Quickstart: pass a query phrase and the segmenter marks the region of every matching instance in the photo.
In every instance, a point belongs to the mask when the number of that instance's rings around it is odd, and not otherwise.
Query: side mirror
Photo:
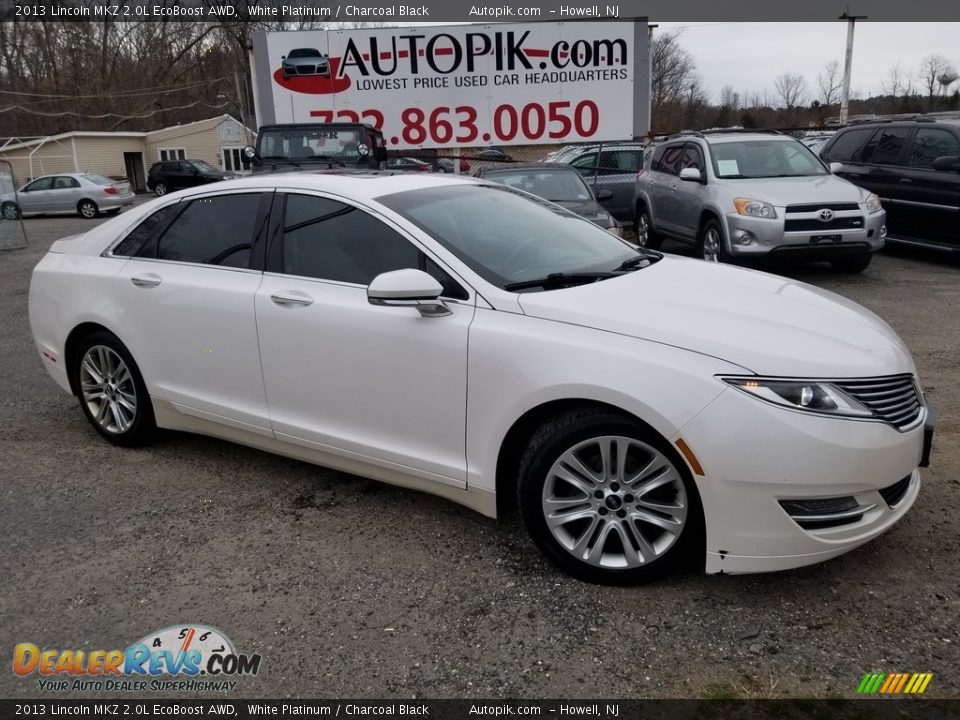
[[[680,180],[694,182],[700,182],[702,177],[699,169],[690,167],[681,169],[679,176]]]
[[[953,172],[960,172],[960,155],[955,155],[953,156],[942,156],[935,159],[932,164],[933,169],[942,171]]]
[[[829,165],[829,169],[832,174],[836,174],[840,172],[843,168],[843,164],[838,162],[831,162]]]
[[[367,289],[368,302],[373,305],[396,307],[408,306],[416,308],[422,317],[442,317],[453,313],[438,299],[444,290],[437,280],[422,270],[414,269],[403,269],[380,274],[373,279]]]
[[[608,189],[600,189],[597,194],[597,200],[603,202],[601,201],[609,200],[613,198],[613,193]]]
[[[286,57],[286,55],[282,55],[281,58],[281,60],[284,60]]]

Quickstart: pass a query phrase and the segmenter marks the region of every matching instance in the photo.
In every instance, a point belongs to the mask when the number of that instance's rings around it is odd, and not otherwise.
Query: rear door
[[[259,352],[254,303],[262,279],[263,255],[252,250],[256,240],[262,240],[272,193],[248,191],[214,194],[167,205],[144,221],[141,237],[136,237],[141,225],[118,245],[113,254],[132,257],[114,279],[114,297],[126,343],[140,367],[152,397],[164,401],[179,412],[271,437]]]
[[[69,176],[56,176],[54,180],[49,196],[50,203],[48,209],[52,212],[57,212],[76,211],[78,203],[81,198],[81,184],[77,179]]]
[[[960,173],[933,169],[933,161],[938,157],[960,155],[960,131],[945,127],[929,127],[920,125],[913,134],[904,167],[898,169],[900,176],[898,186],[900,191],[896,200],[896,215],[904,220],[899,227],[890,229],[891,235],[909,237],[960,246]]]

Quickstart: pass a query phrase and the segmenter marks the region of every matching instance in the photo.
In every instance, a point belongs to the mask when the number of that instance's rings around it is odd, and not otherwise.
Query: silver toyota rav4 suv
[[[774,131],[686,132],[670,138],[654,151],[637,178],[634,218],[638,244],[657,248],[665,237],[694,243],[699,257],[714,262],[755,259],[777,259],[828,260],[838,271],[859,272],[868,267],[874,253],[884,245],[886,215],[877,196],[839,177],[799,141]]]

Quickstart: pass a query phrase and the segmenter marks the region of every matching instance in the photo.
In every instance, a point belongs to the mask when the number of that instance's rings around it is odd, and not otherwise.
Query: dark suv
[[[556,158],[555,161],[570,164],[578,171],[590,187],[600,203],[619,221],[633,221],[633,204],[637,174],[643,168],[645,147],[640,143],[617,143],[591,146],[581,146]]]
[[[842,129],[821,149],[821,156],[826,162],[843,164],[836,174],[879,195],[887,214],[888,241],[924,245],[960,252],[960,120],[921,116],[911,119],[867,122]]]
[[[147,185],[158,197],[172,191],[228,179],[232,176],[220,170],[201,160],[169,160],[154,163],[149,170],[147,181]]]

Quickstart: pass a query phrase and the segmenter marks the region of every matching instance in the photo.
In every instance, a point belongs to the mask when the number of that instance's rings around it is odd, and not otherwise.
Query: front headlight
[[[747,198],[737,197],[733,201],[738,214],[747,216],[772,219],[777,217],[776,210],[771,204],[761,201]]]
[[[850,417],[872,417],[873,413],[834,385],[828,382],[812,380],[800,380],[754,377],[720,377],[724,382],[748,394],[765,401],[788,408],[808,411],[816,413]]]
[[[879,196],[873,193],[870,193],[865,202],[865,206],[868,213],[875,213],[882,209],[881,202]]]

